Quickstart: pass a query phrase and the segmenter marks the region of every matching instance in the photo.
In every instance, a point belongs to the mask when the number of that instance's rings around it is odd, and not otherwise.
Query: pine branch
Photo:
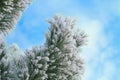
[[[54,18],[48,21],[50,23],[51,27],[49,29],[48,33],[46,35],[46,39],[47,37],[45,45],[47,47],[49,55],[49,60],[50,60],[48,69],[46,73],[47,75],[48,73],[48,80],[72,80],[75,75],[79,74],[80,71],[81,73],[83,69],[83,63],[80,58],[79,60],[77,57],[79,48],[84,44],[84,39],[85,41],[86,36],[81,34],[81,32],[80,31],[80,35],[75,33],[75,21],[70,19],[71,18],[63,18],[60,16],[55,16]]]
[[[27,57],[27,63],[29,76],[29,80],[46,80],[47,78],[46,69],[47,71],[48,65],[49,64],[47,64],[49,60],[50,59],[46,56],[48,55],[45,55],[45,51],[46,52],[44,48],[45,47],[36,47],[31,50],[25,52],[25,53]]]
[[[0,44],[0,80],[10,80],[8,79],[12,78],[12,76],[10,72],[10,65],[7,58],[9,57],[5,54],[7,53],[5,47],[5,43],[3,42],[1,43]]]
[[[0,35],[2,33],[6,35],[6,34],[10,33],[12,29],[14,29],[23,11],[26,7],[28,3],[29,5],[30,1],[31,0],[23,0],[25,1],[21,0],[1,0],[0,3]]]

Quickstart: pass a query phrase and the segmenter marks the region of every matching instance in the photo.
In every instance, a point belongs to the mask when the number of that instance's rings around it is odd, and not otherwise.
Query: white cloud
[[[114,51],[111,46],[109,46],[110,41],[108,41],[110,40],[106,38],[108,38],[104,33],[104,23],[100,22],[102,21],[96,20],[95,20],[87,18],[79,18],[81,19],[77,19],[79,20],[79,24],[77,25],[80,25],[83,31],[84,30],[88,35],[88,44],[87,46],[83,48],[82,56],[85,60],[86,64],[85,62],[85,72],[83,76],[83,80],[111,80],[107,77],[111,77],[112,75],[112,74],[108,72],[108,73],[107,74],[108,75],[104,75],[106,74],[106,70],[107,68],[107,71],[109,71],[109,68],[111,72],[113,71],[114,73],[114,63],[110,62],[110,59],[108,62],[108,58],[114,55],[113,54]],[[112,67],[109,67],[110,66]],[[112,68],[112,71],[111,70]]]

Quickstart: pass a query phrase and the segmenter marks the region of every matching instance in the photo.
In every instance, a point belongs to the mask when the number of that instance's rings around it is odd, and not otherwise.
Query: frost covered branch
[[[35,79],[38,80],[72,80],[76,79],[74,77],[79,74],[81,75],[83,72],[83,62],[79,56],[78,58],[79,52],[80,54],[79,48],[80,48],[85,44],[86,36],[82,31],[76,33],[75,26],[75,21],[70,19],[71,18],[63,18],[60,16],[53,16],[55,17],[47,21],[50,23],[50,27],[46,35],[46,40],[45,44],[41,47],[36,47],[31,50],[26,51],[27,60],[29,75],[29,80]]]
[[[10,68],[7,58],[9,57],[5,55],[7,55],[6,51],[5,44],[3,41],[1,44],[0,42],[0,80],[9,80],[10,78],[11,76],[12,78],[10,71],[9,73]]]
[[[0,0],[0,34],[5,33],[3,34],[7,34],[16,26],[17,22],[21,15],[24,9],[26,8],[27,4],[31,3],[30,2],[30,0]]]

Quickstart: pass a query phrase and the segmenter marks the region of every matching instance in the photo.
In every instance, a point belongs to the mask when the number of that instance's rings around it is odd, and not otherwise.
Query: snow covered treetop
[[[66,41],[63,43],[66,43],[71,42],[69,43],[74,44],[75,47],[78,47],[83,45],[84,43],[85,45],[86,40],[86,36],[87,38],[86,34],[77,28],[76,28],[75,24],[76,26],[76,20],[72,19],[69,17],[64,18],[60,16],[57,15],[55,16],[51,19],[48,20],[49,24],[50,22],[50,26],[49,30],[46,35],[46,43],[48,46],[54,44],[56,44],[60,41],[60,37],[62,37],[61,40],[62,40]]]
[[[0,34],[5,33],[3,34],[8,34],[11,30],[12,29],[14,28],[17,23],[18,20],[20,16],[22,11],[26,8],[26,5],[30,3],[30,0],[0,0]]]
[[[75,75],[83,72],[83,62],[81,58],[79,57],[78,56],[80,52],[79,50],[83,45],[84,43],[85,45],[86,39],[86,34],[83,34],[85,33],[81,31],[77,31],[77,29],[75,25],[75,20],[73,20],[68,17],[64,18],[60,16],[55,16],[51,19],[47,21],[50,23],[50,27],[46,35],[46,41],[45,45],[47,49],[47,53],[49,53],[49,61],[48,66],[49,64],[48,68],[47,72],[46,72],[48,76],[48,80],[73,80],[74,76],[77,76]]]

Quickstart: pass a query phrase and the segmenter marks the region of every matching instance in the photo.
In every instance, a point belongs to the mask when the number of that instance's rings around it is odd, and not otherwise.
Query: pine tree
[[[30,0],[0,0],[0,35],[2,33],[6,34],[7,33],[8,34],[11,30],[12,29],[14,28],[17,23],[18,20],[21,15],[21,14],[26,7],[26,5],[30,3]]]

